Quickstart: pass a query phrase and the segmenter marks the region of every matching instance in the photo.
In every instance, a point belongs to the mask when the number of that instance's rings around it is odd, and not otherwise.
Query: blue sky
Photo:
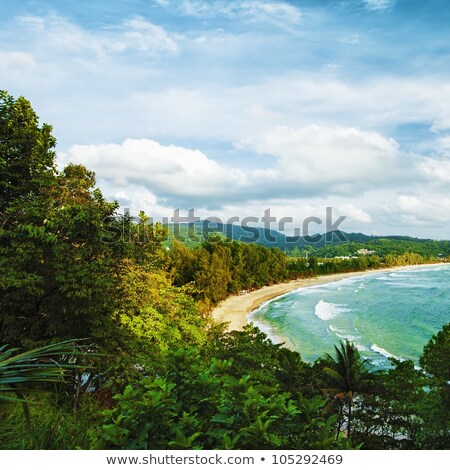
[[[196,0],[28,1],[2,0],[0,7],[0,88],[29,98],[43,121],[54,124],[59,163],[79,162],[94,170],[104,194],[137,212],[141,209],[158,217],[170,215],[176,206],[184,210],[194,207],[201,217],[261,216],[268,207],[276,217],[293,217],[297,226],[307,216],[324,217],[326,206],[332,206],[335,214],[348,216],[341,228],[375,234],[404,234],[449,239],[450,199],[447,188],[450,176],[450,7],[447,1],[382,0],[302,1],[264,0]]]

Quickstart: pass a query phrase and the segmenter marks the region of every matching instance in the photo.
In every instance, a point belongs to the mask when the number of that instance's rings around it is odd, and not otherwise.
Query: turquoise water
[[[300,289],[277,298],[263,305],[249,316],[249,320],[272,338],[284,341],[286,346],[299,352],[304,360],[313,361],[327,352],[333,353],[333,345],[346,338],[355,343],[363,357],[367,357],[376,368],[385,368],[389,366],[388,356],[403,359],[411,359],[417,362],[425,344],[442,326],[450,321],[450,265],[435,265],[366,274],[327,284]]]

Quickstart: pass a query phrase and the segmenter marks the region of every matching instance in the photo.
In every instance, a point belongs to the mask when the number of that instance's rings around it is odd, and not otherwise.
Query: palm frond
[[[62,382],[68,370],[73,369],[88,368],[88,366],[81,366],[76,363],[76,356],[82,356],[86,354],[86,346],[78,344],[81,340],[68,340],[37,348],[17,354],[18,348],[9,348],[5,345],[0,347],[0,401],[22,401],[18,395],[30,391],[29,385],[34,383],[51,382]],[[14,398],[8,395],[11,393],[16,395]]]

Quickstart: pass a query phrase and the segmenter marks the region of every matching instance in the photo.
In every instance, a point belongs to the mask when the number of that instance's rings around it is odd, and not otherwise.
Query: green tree
[[[420,409],[426,396],[424,389],[426,383],[422,372],[416,369],[413,361],[402,361],[391,359],[392,367],[387,370],[380,370],[373,373],[373,380],[367,393],[358,394],[358,399],[353,416],[353,441],[362,442],[365,449],[409,449],[420,448],[418,437],[423,428],[423,420],[420,413]]]
[[[420,409],[420,413],[425,422],[423,435],[421,437],[423,448],[448,449],[450,445],[450,364],[450,324],[446,324],[438,333],[431,338],[429,342],[425,345],[423,353],[420,359],[420,364],[428,374],[428,385],[431,390],[427,393]]]
[[[355,395],[359,392],[366,390],[370,380],[369,369],[368,371],[367,360],[362,359],[355,345],[347,340],[341,341],[339,347],[335,345],[335,358],[329,354],[325,354],[325,364],[324,371],[329,378],[329,384],[323,391],[332,396],[332,403],[339,408],[339,419],[336,433],[340,433],[344,408],[347,407],[346,418],[346,426],[347,436],[351,436],[352,414],[352,410]]]
[[[443,328],[435,335],[431,338],[429,342],[425,345],[423,353],[420,359],[420,364],[425,370],[427,372],[436,378],[445,382],[450,382],[450,323],[443,326]]]
[[[45,124],[39,128],[38,118],[28,101],[22,97],[15,99],[5,91],[0,91],[0,227],[4,228],[14,215],[10,205],[15,207],[19,204],[23,205],[29,203],[34,198],[41,196],[54,181],[56,173],[54,162],[54,149],[56,142],[51,133],[52,129],[50,125]]]
[[[114,317],[121,303],[119,287],[125,267],[132,263],[138,266],[146,266],[146,270],[158,271],[166,268],[166,256],[161,244],[167,233],[163,227],[151,223],[143,212],[136,221],[129,216],[117,217],[117,203],[107,201],[96,186],[94,173],[79,165],[69,165],[60,172],[55,170],[54,151],[55,140],[51,135],[51,127],[46,125],[39,127],[38,119],[29,102],[22,98],[16,100],[2,91],[0,98],[0,169],[1,173],[0,275],[0,341],[17,346],[32,345],[49,340],[62,340],[75,337],[94,337],[106,347],[109,338],[118,336],[120,328]]]

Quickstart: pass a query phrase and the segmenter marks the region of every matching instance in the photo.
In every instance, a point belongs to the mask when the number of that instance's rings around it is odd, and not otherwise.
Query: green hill
[[[450,256],[450,241],[444,240],[421,239],[408,236],[376,236],[359,233],[349,233],[341,231],[337,231],[303,237],[291,237],[275,230],[271,230],[261,227],[248,227],[235,224],[226,224],[205,220],[188,224],[169,225],[169,245],[174,238],[191,247],[199,245],[212,234],[222,234],[222,237],[246,243],[255,243],[262,246],[277,248],[293,256],[313,255],[319,257],[331,258],[339,256],[351,256],[369,254],[384,256],[388,254],[399,255],[407,252],[420,254],[428,258],[441,258]]]

